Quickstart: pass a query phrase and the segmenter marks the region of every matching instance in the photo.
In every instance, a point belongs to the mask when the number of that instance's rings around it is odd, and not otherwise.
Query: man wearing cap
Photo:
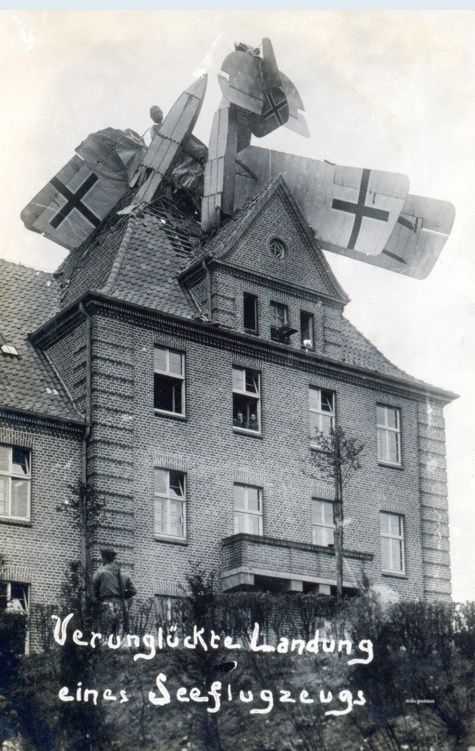
[[[93,576],[93,590],[95,598],[103,605],[103,613],[106,619],[111,621],[111,631],[116,632],[121,620],[124,626],[127,631],[128,625],[128,612],[126,601],[138,593],[128,573],[122,573],[116,560],[116,551],[109,549],[101,549],[102,564]]]

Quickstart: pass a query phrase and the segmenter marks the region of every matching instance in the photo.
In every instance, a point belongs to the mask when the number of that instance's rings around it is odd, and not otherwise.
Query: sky
[[[263,36],[271,37],[279,66],[296,85],[304,101],[310,136],[308,140],[283,128],[260,141],[262,146],[342,164],[408,174],[411,193],[454,202],[457,213],[453,231],[430,277],[421,282],[326,252],[326,257],[351,300],[345,314],[392,362],[416,377],[457,393],[461,397],[446,408],[447,447],[453,584],[455,600],[475,599],[475,501],[473,494],[475,467],[475,336],[475,276],[473,188],[475,169],[475,14],[469,11],[107,11],[0,11],[0,61],[2,73],[0,160],[4,177],[0,185],[0,257],[52,272],[66,255],[66,250],[24,228],[18,214],[34,195],[73,155],[75,147],[90,133],[108,126],[145,131],[151,124],[148,113],[152,103],[167,111],[183,89],[204,71],[209,75],[207,95],[194,133],[207,144],[212,117],[221,97],[215,73],[236,40],[258,47]]]

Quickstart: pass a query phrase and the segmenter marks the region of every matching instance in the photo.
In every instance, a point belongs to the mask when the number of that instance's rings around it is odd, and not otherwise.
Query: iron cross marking
[[[99,179],[95,174],[91,174],[74,194],[56,176],[50,181],[53,186],[63,197],[67,199],[67,203],[60,209],[50,222],[51,226],[56,230],[73,210],[74,209],[78,210],[95,228],[100,224],[100,220],[81,200]]]
[[[282,90],[282,89],[275,87],[266,92],[266,97],[265,104],[267,108],[265,110],[262,114],[262,117],[265,121],[274,115],[279,125],[284,125],[286,121],[282,115],[280,110],[284,110],[287,106],[287,100]]]
[[[357,204],[338,199],[333,199],[332,208],[354,214],[355,216],[354,222],[348,245],[348,249],[354,249],[357,241],[362,224],[363,217],[366,217],[382,221],[387,222],[389,218],[389,212],[384,210],[371,207],[365,205],[370,174],[370,169],[363,169],[362,177],[359,192]]]

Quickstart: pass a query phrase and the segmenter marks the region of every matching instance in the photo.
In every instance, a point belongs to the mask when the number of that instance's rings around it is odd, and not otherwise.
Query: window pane
[[[323,508],[323,519],[325,523],[329,525],[333,525],[334,521],[333,516],[333,504],[329,502],[325,502],[322,504]]]
[[[28,585],[20,584],[22,583],[12,582],[11,587],[10,602],[14,601],[14,607],[22,610],[26,612],[28,611]]]
[[[390,532],[393,537],[397,537],[401,536],[401,518],[397,515],[393,514],[389,516],[390,522]]]
[[[167,370],[167,350],[162,348],[155,348],[154,355],[154,370],[165,371]]]
[[[385,426],[386,424],[386,408],[383,407],[379,405],[377,405],[377,425],[380,426]]]
[[[385,570],[391,570],[391,552],[390,548],[391,544],[391,540],[387,538],[382,538],[381,542],[382,562],[382,568]]]
[[[390,515],[385,513],[380,514],[380,519],[381,533],[384,534],[389,534],[391,529],[390,522]]]
[[[259,375],[255,370],[246,369],[245,374],[245,385],[246,391],[257,394],[259,393]]]
[[[309,346],[313,346],[313,315],[302,310],[300,315],[301,329],[301,339],[302,343],[309,342]]]
[[[387,460],[386,437],[387,431],[378,428],[377,433],[377,443],[378,459],[383,461]]]
[[[402,553],[402,549],[401,542],[397,540],[391,540],[392,550],[393,570],[398,571],[403,571]]]
[[[11,451],[10,447],[2,445],[0,445],[0,472],[9,472],[10,451]]]
[[[184,497],[184,478],[183,473],[172,471],[171,470],[169,474],[170,478],[170,497]]]
[[[318,438],[320,431],[320,416],[316,413],[310,412],[309,415],[310,439],[314,441]]]
[[[248,515],[248,532],[251,534],[260,535],[260,517],[256,515]]]
[[[314,524],[321,523],[322,521],[322,509],[321,502],[315,500],[312,504],[312,521]]]
[[[320,410],[320,390],[315,388],[309,388],[309,408],[313,410]]]
[[[9,478],[4,476],[0,476],[0,515],[7,515],[9,510],[8,503],[8,496]]]
[[[260,512],[260,493],[258,489],[253,487],[248,487],[248,507],[249,511]]]
[[[175,501],[170,501],[170,534],[179,537],[183,537],[184,535],[183,503]]]
[[[321,391],[321,407],[322,411],[333,413],[333,393],[328,391]]]
[[[156,373],[154,379],[154,408],[178,414],[183,414],[182,403],[182,399],[183,381],[168,376],[160,375]]]
[[[19,474],[30,475],[30,453],[29,449],[27,449],[16,447],[12,447],[12,474]]]
[[[253,295],[244,292],[243,302],[244,306],[244,328],[251,332],[257,332],[257,298]]]
[[[388,449],[387,460],[395,463],[399,462],[398,439],[398,434],[392,431],[387,431],[387,445]]]
[[[241,512],[235,512],[234,519],[234,525],[235,533],[242,533],[246,531],[245,525],[246,515]]]
[[[329,436],[331,432],[331,430],[333,426],[333,419],[330,415],[326,414],[322,414],[321,417],[321,421],[322,431],[325,436]]]
[[[244,390],[244,373],[245,373],[244,369],[238,368],[233,368],[232,374],[233,378],[233,389],[240,390]]]
[[[166,531],[166,507],[167,501],[164,499],[156,498],[155,503],[155,534],[164,534]]]
[[[245,487],[241,485],[234,485],[234,505],[236,509],[240,509],[244,510],[246,508],[245,501]]]
[[[162,495],[168,495],[168,471],[161,469],[156,469],[154,473],[155,477],[155,493],[158,493]]]
[[[398,427],[397,413],[396,409],[387,408],[387,423],[389,427],[396,428]]]
[[[13,479],[12,482],[12,492],[11,511],[11,515],[16,517],[27,518],[28,514],[28,497],[29,481]]]
[[[170,350],[169,353],[169,371],[173,374],[182,375],[183,371],[182,366],[182,360],[183,358],[181,354]]]

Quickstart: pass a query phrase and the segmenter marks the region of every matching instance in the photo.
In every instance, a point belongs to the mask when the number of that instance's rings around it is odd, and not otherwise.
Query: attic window
[[[274,237],[269,240],[268,245],[269,252],[272,257],[277,260],[283,260],[287,255],[288,250],[286,245],[283,241],[276,237]]]

